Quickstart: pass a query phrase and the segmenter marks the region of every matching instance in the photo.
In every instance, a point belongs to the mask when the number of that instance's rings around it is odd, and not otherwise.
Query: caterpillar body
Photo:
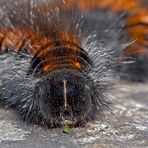
[[[117,64],[123,48],[127,47],[127,44],[123,45],[119,39],[122,36],[120,20],[114,22],[116,23],[111,23],[117,16],[116,14],[109,12],[96,9],[85,11],[83,9],[79,9],[80,4],[75,1],[60,1],[60,4],[56,2],[32,0],[21,1],[21,0],[10,1],[1,0],[0,4],[1,8],[0,11],[1,15],[0,18],[1,22],[0,27],[0,50],[2,54],[0,56],[1,61],[0,76],[1,83],[0,88],[0,103],[6,107],[13,108],[17,111],[21,119],[29,122],[51,127],[63,126],[65,124],[76,126],[85,125],[88,121],[92,121],[98,119],[105,109],[109,108],[110,103],[110,97],[109,92],[115,82],[114,77]],[[94,18],[92,14],[98,15],[98,19]]]

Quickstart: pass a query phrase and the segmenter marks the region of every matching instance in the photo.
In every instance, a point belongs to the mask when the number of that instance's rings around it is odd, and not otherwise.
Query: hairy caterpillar
[[[50,127],[55,127],[67,124],[74,126],[80,126],[91,120],[97,119],[104,109],[108,108],[110,103],[109,92],[114,82],[114,77],[115,69],[121,49],[127,46],[120,44],[119,39],[122,33],[115,28],[120,28],[120,23],[115,24],[114,28],[111,23],[116,17],[116,15],[102,11],[96,10],[93,11],[99,15],[98,19],[90,17],[93,13],[93,12],[85,12],[78,9],[76,3],[71,5],[75,6],[71,9],[66,1],[61,1],[62,5],[68,9],[62,9],[60,5],[55,2],[51,2],[46,0],[41,2],[36,0],[26,1],[16,0],[15,2],[11,0],[7,1],[1,0],[0,4],[1,8],[1,14],[0,18],[1,22],[0,27],[0,47],[2,55],[0,55],[1,62],[0,75],[1,82],[0,89],[0,103],[8,107],[14,108],[23,120],[33,123],[39,124]],[[108,19],[104,20],[104,16],[108,17]]]

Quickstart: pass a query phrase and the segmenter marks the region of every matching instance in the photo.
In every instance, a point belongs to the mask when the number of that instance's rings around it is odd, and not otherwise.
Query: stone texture
[[[5,148],[33,148],[31,147],[38,148],[45,148],[49,147],[54,148],[76,148],[74,147],[81,148],[81,147],[88,148],[132,148],[130,147],[137,148],[144,148],[148,147],[148,107],[147,109],[148,103],[148,90],[147,83],[143,84],[137,83],[128,83],[122,82],[121,85],[117,85],[114,89],[114,93],[116,97],[113,100],[113,104],[112,111],[107,111],[103,120],[101,119],[95,123],[90,123],[87,127],[81,128],[73,128],[69,134],[64,134],[61,129],[47,129],[34,125],[27,125],[26,123],[22,123],[15,112],[11,110],[7,110],[2,107],[0,109],[0,147]]]

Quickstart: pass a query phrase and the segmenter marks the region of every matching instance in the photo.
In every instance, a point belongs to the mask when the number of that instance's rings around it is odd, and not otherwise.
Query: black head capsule
[[[33,67],[32,71],[37,74],[48,66],[48,72],[42,75],[42,77],[40,73],[39,77],[43,79],[36,85],[35,90],[35,96],[37,100],[39,100],[40,109],[46,121],[50,126],[50,122],[54,123],[54,125],[58,125],[62,126],[66,124],[67,125],[75,126],[80,124],[80,122],[85,122],[88,120],[91,109],[91,102],[90,85],[85,73],[84,74],[84,70],[88,65],[90,60],[84,50],[68,43],[64,44],[49,50],[45,56],[53,57],[49,60],[44,57],[40,58],[42,57],[36,55],[33,60],[32,67]],[[48,60],[48,64],[43,62]],[[40,62],[43,63],[39,66],[38,66]],[[74,50],[70,48],[74,46]],[[53,59],[52,61],[51,63],[51,59]],[[36,72],[33,70],[37,70]]]
[[[86,78],[81,75],[81,73],[75,70],[65,69],[61,69],[63,70],[58,70],[53,72],[45,79],[41,82],[36,85],[35,94],[36,97],[39,101],[40,109],[44,116],[44,118],[48,121],[46,121],[49,125],[50,127],[50,122],[54,123],[57,126],[62,126],[66,124],[69,125],[74,126],[79,124],[82,122],[86,122],[88,118],[91,111],[91,96],[90,92],[89,83],[87,83]]]

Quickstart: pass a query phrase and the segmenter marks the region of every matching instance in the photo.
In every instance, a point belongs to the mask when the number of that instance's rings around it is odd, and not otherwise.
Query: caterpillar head
[[[82,77],[82,74],[75,70],[69,70],[66,69],[62,70],[58,70],[51,73],[46,76],[43,80],[43,81],[37,84],[35,90],[35,95],[37,100],[39,100],[39,104],[40,110],[42,113],[47,123],[48,121],[51,125],[60,126],[66,124],[74,126],[78,126],[82,123],[86,122],[88,119],[89,114],[91,110],[91,98],[89,84],[88,85],[84,77]]]

